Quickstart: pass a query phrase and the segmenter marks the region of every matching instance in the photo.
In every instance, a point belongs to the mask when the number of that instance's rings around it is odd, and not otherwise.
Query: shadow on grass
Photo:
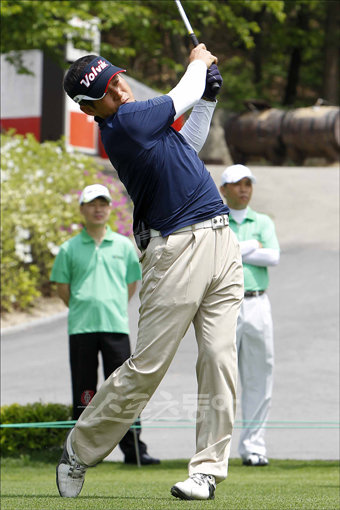
[[[157,464],[151,465],[141,466],[140,470],[141,469],[147,469],[147,470],[151,469],[160,470],[164,469],[168,470],[187,469],[188,464],[189,460],[185,459],[180,459],[178,460],[161,460],[161,463],[156,465]],[[128,465],[123,462],[105,462],[104,465],[110,464],[114,465],[127,471],[131,470],[132,471],[136,470],[137,465]]]
[[[241,460],[237,459],[230,459],[229,466],[234,469],[240,469],[251,472],[254,471],[269,471],[273,469],[280,470],[292,470],[317,469],[324,468],[326,469],[339,467],[339,461],[335,460],[303,460],[287,459],[283,460],[279,459],[269,459],[269,465],[265,466],[258,467],[254,466],[244,466]]]
[[[150,500],[150,498],[137,497],[127,496],[99,496],[89,494],[85,496],[77,496],[75,500],[87,500],[85,501],[94,500],[124,500],[133,502],[134,501],[140,502],[142,500]],[[24,500],[41,499],[50,499],[65,500],[65,498],[62,498],[58,495],[52,495],[48,494],[44,495],[35,495],[19,494],[15,495],[2,493],[1,496],[2,499],[6,498],[11,499],[17,499],[19,498]],[[152,496],[152,501],[157,503],[157,501],[161,502],[169,500],[169,496],[167,497],[156,497]]]
[[[312,460],[308,461],[291,460],[287,459],[288,460],[273,460],[270,462],[270,466],[280,469],[285,470],[293,470],[314,469],[318,469],[323,468],[327,469],[332,468],[339,467],[339,461]]]

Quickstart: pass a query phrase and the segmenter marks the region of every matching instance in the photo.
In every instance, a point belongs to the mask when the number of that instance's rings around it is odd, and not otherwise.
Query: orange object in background
[[[97,145],[96,142],[97,131],[97,127],[95,122],[93,118],[81,112],[75,112],[71,111],[69,115],[70,115],[70,134],[69,141],[70,145],[77,147],[83,147],[89,149],[95,149]]]

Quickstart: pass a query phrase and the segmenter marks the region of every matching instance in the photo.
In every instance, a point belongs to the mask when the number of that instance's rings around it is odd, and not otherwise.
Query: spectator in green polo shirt
[[[101,351],[105,380],[131,355],[130,349],[128,315],[128,301],[135,292],[137,283],[141,278],[141,269],[134,245],[128,238],[112,231],[107,224],[111,211],[111,198],[108,188],[99,184],[85,187],[80,198],[80,210],[85,220],[85,227],[79,234],[62,244],[52,269],[51,281],[57,282],[58,295],[69,308],[68,325],[73,401],[73,419],[77,420],[85,407],[89,404],[97,389],[98,355]],[[131,428],[119,443],[125,457],[125,463],[135,464],[137,459],[134,435]],[[160,463],[148,454],[146,445],[140,439],[140,429],[136,429],[139,452],[139,461],[143,465]]]
[[[257,213],[248,206],[252,195],[253,185],[256,181],[250,169],[244,165],[236,164],[226,168],[222,175],[220,191],[225,198],[230,209],[229,222],[240,243],[244,276],[245,297],[241,307],[237,325],[237,334],[238,362],[242,391],[241,399],[242,405],[242,416],[245,425],[250,425],[243,429],[240,437],[239,450],[244,465],[253,466],[264,466],[268,464],[264,433],[264,426],[268,417],[272,394],[274,357],[273,328],[270,303],[266,291],[269,282],[268,275],[268,266],[274,266],[278,264],[280,256],[279,245],[276,235],[273,221],[265,214]]]

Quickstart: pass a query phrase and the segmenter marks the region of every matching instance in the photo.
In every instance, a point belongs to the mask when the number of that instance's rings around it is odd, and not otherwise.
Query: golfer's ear
[[[80,110],[84,113],[90,116],[95,116],[96,114],[94,110],[91,106],[85,105],[80,105]]]

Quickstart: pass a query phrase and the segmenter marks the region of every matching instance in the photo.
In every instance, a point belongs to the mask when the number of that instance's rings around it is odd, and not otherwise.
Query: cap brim
[[[126,71],[112,64],[102,56],[97,56],[90,61],[85,67],[78,78],[74,83],[72,90],[67,92],[70,97],[77,103],[85,99],[93,101],[102,99],[106,94],[109,82],[118,73]]]
[[[96,87],[96,91],[98,88],[98,91],[99,97],[93,97],[92,95],[78,94],[74,97],[72,98],[76,103],[80,103],[83,100],[87,100],[96,101],[102,99],[106,95],[108,88],[109,84],[113,77],[120,73],[125,72],[127,72],[123,69],[120,69],[112,73],[112,69],[111,68],[111,73],[106,70],[102,76],[101,74],[100,80],[100,84],[98,84],[100,87],[100,85],[104,85],[104,89],[105,90],[101,89],[102,93],[100,94],[98,86]],[[97,96],[95,92],[93,93]]]
[[[240,181],[245,178],[247,178],[252,181],[251,182],[255,184],[256,183],[256,179],[254,176],[244,175],[242,176],[236,180],[224,180],[221,182],[221,186],[223,186],[226,184],[234,184]]]
[[[99,194],[87,199],[83,199],[80,201],[80,205],[92,202],[94,200],[97,198],[103,198],[109,203],[113,202],[111,201],[113,200],[105,195]]]

